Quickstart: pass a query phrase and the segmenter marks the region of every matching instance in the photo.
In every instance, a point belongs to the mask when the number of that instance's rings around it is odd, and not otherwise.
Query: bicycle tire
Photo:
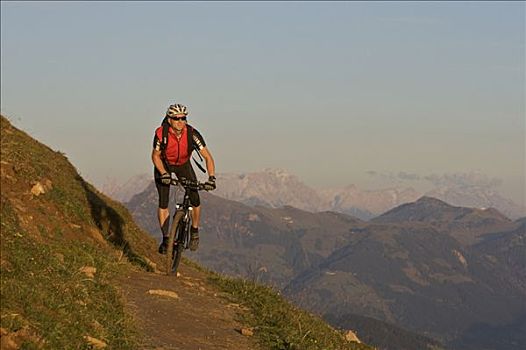
[[[180,210],[175,213],[170,229],[168,239],[168,244],[166,258],[166,271],[167,275],[176,274],[174,267],[177,256],[179,261],[182,254],[182,250],[180,253],[177,253],[179,249],[175,253],[173,249],[174,247],[174,241],[176,237],[177,228],[179,227],[181,222],[184,215],[184,211]],[[178,244],[178,249],[180,245]],[[179,263],[177,260],[177,265]]]
[[[177,248],[174,254],[175,254],[173,261],[172,270],[172,274],[175,276],[177,276],[177,272],[179,265],[184,249],[184,245],[180,243],[177,246]]]

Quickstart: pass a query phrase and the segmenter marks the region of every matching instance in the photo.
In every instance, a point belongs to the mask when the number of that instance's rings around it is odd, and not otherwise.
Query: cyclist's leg
[[[154,179],[155,177],[155,183],[158,193],[158,216],[159,224],[163,240],[159,248],[159,253],[164,254],[166,251],[167,239],[169,232],[169,213],[168,204],[170,188],[170,185],[165,185],[160,182],[160,176],[159,172],[155,169]]]
[[[189,198],[193,209],[191,214],[192,220],[190,231],[191,236],[190,247],[191,250],[196,250],[198,246],[199,242],[198,227],[199,229],[201,207],[200,206],[200,198],[197,190],[192,190],[194,191],[189,191]],[[195,172],[192,167],[190,161],[180,166],[175,169],[176,174],[178,178],[183,177],[193,181],[197,181],[197,178]]]
[[[192,213],[192,228],[199,228],[200,218],[200,198],[199,194],[197,190],[193,190],[189,192],[190,202],[193,208]],[[194,170],[191,165],[190,160],[184,164],[175,168],[174,171],[178,178],[184,177],[185,178],[192,181],[198,181]]]
[[[198,206],[194,206],[192,212],[192,228],[194,228],[198,229],[200,222],[201,207],[200,205]]]
[[[168,236],[169,224],[169,212],[168,208],[164,208],[160,207],[158,209],[158,217],[159,223],[161,230],[162,236]]]

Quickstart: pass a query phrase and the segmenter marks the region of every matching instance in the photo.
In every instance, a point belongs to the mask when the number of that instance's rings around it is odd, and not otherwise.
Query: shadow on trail
[[[148,271],[152,271],[151,266],[145,261],[143,257],[134,252],[129,243],[125,237],[125,223],[120,214],[108,205],[98,194],[93,191],[92,187],[79,176],[76,178],[82,186],[86,194],[91,210],[91,215],[96,225],[103,233],[106,240],[122,251],[129,261],[140,266]]]

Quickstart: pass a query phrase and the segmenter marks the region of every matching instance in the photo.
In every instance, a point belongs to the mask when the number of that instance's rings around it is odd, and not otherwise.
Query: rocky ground
[[[238,321],[238,315],[244,311],[239,305],[232,303],[221,297],[220,292],[207,283],[205,274],[189,266],[182,266],[178,278],[157,273],[150,273],[142,271],[132,271],[126,276],[122,276],[119,282],[129,310],[136,318],[141,331],[144,335],[143,349],[203,350],[222,349],[237,349],[241,350],[258,349],[255,341],[251,336],[251,331]]]

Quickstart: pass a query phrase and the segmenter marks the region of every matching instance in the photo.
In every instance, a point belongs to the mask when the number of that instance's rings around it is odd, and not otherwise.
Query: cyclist
[[[209,177],[205,185],[205,190],[212,190],[216,188],[215,167],[214,160],[201,135],[196,129],[187,124],[188,108],[181,104],[172,104],[168,108],[162,125],[155,130],[152,153],[151,157],[154,165],[154,178],[159,197],[158,206],[158,217],[163,239],[158,251],[162,254],[166,254],[169,231],[169,215],[168,204],[171,178],[170,173],[175,173],[177,177],[196,181],[196,175],[190,162],[191,154],[194,149],[198,150],[205,160],[207,170]],[[199,240],[198,230],[201,210],[199,193],[194,189],[189,194],[191,204],[193,208],[190,232],[190,248],[193,252],[198,248]]]

